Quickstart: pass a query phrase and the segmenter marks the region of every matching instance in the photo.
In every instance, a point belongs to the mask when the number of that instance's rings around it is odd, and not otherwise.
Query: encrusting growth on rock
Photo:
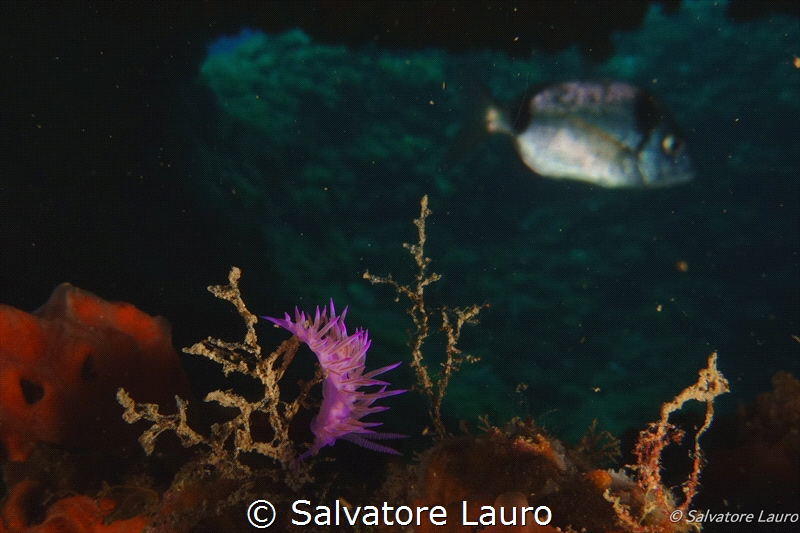
[[[414,506],[442,506],[451,514],[465,513],[472,517],[489,516],[482,531],[555,532],[576,532],[583,531],[639,533],[676,533],[699,529],[699,523],[686,521],[687,510],[696,492],[702,460],[697,440],[710,425],[713,412],[712,402],[715,397],[728,391],[728,383],[716,368],[716,354],[711,354],[707,368],[700,371],[700,379],[662,407],[660,420],[642,432],[636,447],[638,463],[619,470],[604,469],[603,463],[618,454],[618,442],[606,432],[597,433],[593,424],[584,438],[573,448],[548,434],[531,419],[514,419],[504,427],[492,427],[484,417],[480,435],[447,436],[419,456],[419,465],[393,472],[384,485],[382,496]],[[661,458],[664,448],[682,437],[682,432],[668,422],[669,415],[682,407],[689,399],[706,403],[706,420],[695,436],[693,469],[683,487],[685,499],[678,505],[669,488],[664,486],[661,479]],[[502,525],[490,518],[506,510],[506,518],[514,517],[513,510],[532,509],[543,505],[552,511],[552,523],[541,525],[519,521]],[[419,532],[472,533],[474,528],[457,521],[441,527],[425,524],[415,530]],[[398,527],[384,527],[381,531],[391,533],[403,531]]]

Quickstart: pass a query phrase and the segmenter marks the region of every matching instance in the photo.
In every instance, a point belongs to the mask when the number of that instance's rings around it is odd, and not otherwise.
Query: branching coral
[[[442,322],[441,329],[447,335],[446,357],[438,377],[431,377],[431,373],[424,361],[422,350],[423,343],[429,335],[431,309],[426,306],[424,299],[424,290],[426,286],[440,279],[440,275],[432,272],[428,273],[427,269],[431,259],[424,256],[425,234],[425,223],[427,216],[432,213],[428,208],[428,195],[421,197],[421,216],[413,221],[418,231],[418,244],[403,244],[414,257],[418,270],[413,284],[402,285],[390,276],[382,277],[365,272],[362,276],[374,284],[379,283],[388,284],[394,287],[398,295],[405,295],[413,305],[407,310],[414,323],[415,331],[410,336],[410,342],[412,359],[410,363],[416,374],[418,384],[431,401],[431,416],[438,439],[443,438],[447,433],[441,417],[441,405],[450,378],[458,369],[463,362],[476,362],[478,358],[468,355],[463,355],[457,346],[463,324],[477,324],[476,316],[483,306],[473,305],[466,308],[457,308],[450,310],[445,307],[440,309]]]
[[[246,323],[247,331],[243,342],[230,342],[209,338],[190,347],[185,352],[206,357],[220,364],[225,375],[235,372],[249,376],[261,382],[264,388],[263,397],[259,400],[251,402],[231,391],[212,391],[203,401],[213,401],[223,406],[238,409],[239,414],[226,422],[212,425],[211,436],[206,437],[191,429],[187,424],[186,413],[188,402],[177,397],[178,413],[174,415],[162,415],[157,404],[137,404],[123,388],[118,391],[118,400],[125,409],[124,418],[129,424],[143,419],[154,423],[142,434],[139,440],[146,452],[153,453],[156,438],[165,431],[174,431],[186,447],[202,443],[211,448],[208,463],[223,461],[238,463],[238,456],[244,452],[254,452],[271,458],[279,462],[287,474],[286,482],[291,486],[298,486],[310,479],[308,467],[288,468],[296,464],[297,456],[289,436],[289,425],[306,398],[311,387],[320,381],[320,371],[313,380],[303,383],[299,395],[291,403],[281,400],[279,383],[300,345],[300,340],[294,337],[284,342],[271,354],[264,356],[258,344],[254,326],[258,318],[245,307],[238,286],[241,271],[234,266],[229,273],[229,285],[208,287],[216,297],[233,303]],[[251,433],[251,416],[255,413],[265,413],[273,430],[272,440],[268,442],[255,441]],[[233,447],[228,446],[233,436]]]
[[[211,449],[207,462],[227,461],[242,466],[237,459],[242,452],[254,452],[277,460],[285,471],[293,471],[286,480],[290,485],[297,486],[308,479],[309,466],[301,468],[299,461],[341,438],[376,451],[398,453],[393,449],[373,440],[404,437],[395,433],[379,433],[371,429],[381,423],[359,420],[364,416],[382,411],[389,407],[372,405],[376,400],[404,392],[400,390],[386,390],[388,383],[373,378],[401,364],[390,365],[365,373],[366,352],[370,344],[366,330],[357,330],[349,336],[344,323],[345,311],[337,317],[332,301],[329,310],[318,309],[313,320],[298,310],[294,322],[287,313],[284,319],[264,318],[292,332],[294,336],[280,345],[273,353],[263,357],[254,328],[257,318],[245,306],[238,287],[240,269],[233,267],[229,275],[229,285],[208,287],[217,298],[233,302],[248,328],[243,342],[227,342],[211,337],[185,350],[189,353],[204,356],[220,364],[225,375],[232,373],[244,374],[260,381],[264,388],[263,398],[252,402],[233,392],[217,390],[209,393],[204,399],[238,410],[239,414],[226,422],[213,425],[209,438],[197,432],[187,424],[187,401],[176,396],[178,411],[176,415],[162,415],[157,404],[137,404],[123,388],[118,391],[118,401],[125,408],[124,419],[131,424],[143,419],[154,423],[140,437],[140,442],[147,453],[152,454],[157,437],[166,430],[176,433],[185,447],[203,443]],[[311,387],[321,380],[323,384],[323,399],[319,414],[312,421],[311,429],[316,438],[312,447],[298,458],[289,436],[289,425],[306,398]],[[279,383],[302,341],[318,356],[320,367],[314,379],[301,385],[300,394],[291,402],[281,400]],[[256,413],[265,413],[273,432],[270,442],[257,441],[252,437],[251,418]],[[360,388],[379,386],[378,391],[366,392]]]
[[[696,493],[703,462],[699,439],[710,426],[713,418],[713,399],[729,391],[729,383],[716,367],[716,352],[709,356],[707,368],[700,370],[698,382],[685,389],[670,402],[665,403],[662,407],[660,420],[641,432],[635,448],[637,457],[636,480],[644,499],[638,520],[633,517],[629,506],[622,504],[619,496],[606,492],[606,498],[613,503],[619,518],[629,531],[647,533],[662,531],[679,531],[684,529],[676,518],[685,517],[689,506]],[[684,433],[669,422],[669,414],[679,410],[691,399],[707,404],[704,422],[695,435],[692,469],[687,480],[683,485],[684,501],[676,506],[671,493],[664,488],[661,481],[661,456],[665,447],[674,442],[680,442]],[[695,522],[685,522],[686,529],[700,526]]]

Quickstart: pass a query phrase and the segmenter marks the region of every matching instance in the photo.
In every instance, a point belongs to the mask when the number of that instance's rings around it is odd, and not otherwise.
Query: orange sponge
[[[170,324],[161,317],[151,317],[128,303],[107,302],[88,292],[65,283],[57,287],[46,304],[32,314],[0,304],[0,444],[8,460],[24,462],[36,442],[47,442],[75,449],[107,450],[117,445],[136,446],[136,431],[121,420],[121,408],[114,397],[118,388],[123,387],[140,401],[170,405],[175,394],[187,396],[188,386],[177,355],[171,344]]]
[[[46,520],[41,524],[28,528],[24,533],[137,533],[143,530],[147,520],[145,516],[136,516],[128,519],[113,521],[107,524],[105,518],[112,512],[116,504],[113,500],[107,499],[95,500],[86,496],[72,496],[57,501],[48,508]]]

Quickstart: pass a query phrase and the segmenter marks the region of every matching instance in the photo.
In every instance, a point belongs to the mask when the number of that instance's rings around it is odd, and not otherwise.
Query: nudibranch
[[[357,328],[352,335],[348,335],[344,321],[347,312],[347,308],[337,317],[332,300],[328,310],[317,307],[314,319],[295,308],[295,321],[287,313],[283,319],[261,317],[292,332],[314,352],[324,373],[322,388],[323,398],[319,412],[312,421],[311,429],[315,436],[313,446],[299,457],[298,461],[318,452],[323,447],[333,445],[337,439],[343,439],[372,450],[386,453],[399,454],[395,449],[373,441],[384,439],[404,438],[402,434],[377,432],[370,428],[381,426],[381,422],[367,422],[360,419],[367,415],[387,410],[387,406],[373,406],[374,401],[405,392],[405,390],[386,390],[390,383],[373,378],[397,367],[399,362],[365,373],[366,352],[371,343],[365,330]],[[359,389],[373,386],[380,387],[376,392],[366,392]]]

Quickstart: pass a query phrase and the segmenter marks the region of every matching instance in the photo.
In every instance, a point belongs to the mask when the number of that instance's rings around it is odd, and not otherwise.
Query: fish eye
[[[683,144],[679,138],[672,134],[667,134],[662,138],[661,145],[662,149],[664,153],[670,156],[674,156],[678,154],[682,148]]]

